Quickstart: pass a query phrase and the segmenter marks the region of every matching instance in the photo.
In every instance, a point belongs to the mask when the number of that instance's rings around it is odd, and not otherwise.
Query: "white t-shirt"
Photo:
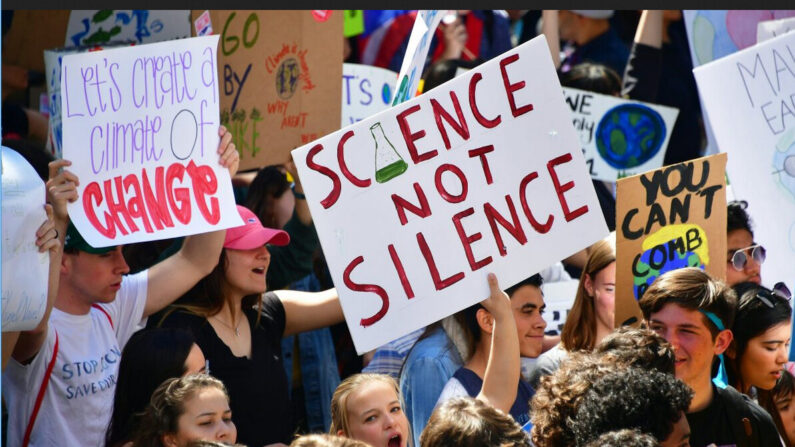
[[[84,315],[72,315],[53,309],[50,317],[47,337],[39,352],[28,365],[23,365],[11,358],[2,379],[2,388],[9,412],[8,431],[8,446],[20,446],[47,369],[53,355],[57,332],[58,344],[57,358],[30,437],[30,446],[104,446],[104,437],[111,415],[121,350],[136,330],[142,319],[146,298],[148,270],[125,277],[114,301],[108,304],[99,304],[103,310],[92,307],[89,313]],[[113,323],[112,328],[108,315]]]

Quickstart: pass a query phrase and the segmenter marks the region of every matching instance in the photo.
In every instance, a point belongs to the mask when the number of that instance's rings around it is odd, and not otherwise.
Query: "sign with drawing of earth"
[[[624,104],[613,108],[604,115],[598,125],[596,133],[596,142],[599,155],[611,166],[620,170],[633,168],[642,165],[655,156],[661,148],[666,135],[666,126],[660,115],[652,109],[641,104]]]

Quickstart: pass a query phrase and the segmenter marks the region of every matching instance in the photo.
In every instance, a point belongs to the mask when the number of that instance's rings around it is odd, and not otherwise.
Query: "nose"
[[[216,434],[216,441],[225,441],[236,442],[236,428],[233,422],[230,421],[229,423],[221,423],[218,430]]]
[[[384,419],[383,417],[384,423],[384,429],[388,429],[394,426],[395,422],[395,418],[391,412],[386,412]]]
[[[263,245],[263,246],[259,248],[257,253],[257,257],[261,259],[268,259],[270,258],[270,254],[268,248],[267,250],[267,246]]]
[[[117,247],[117,248],[114,252],[115,270],[119,273],[123,275],[129,273],[130,269],[121,251],[121,247]]]
[[[789,347],[785,345],[782,345],[777,351],[777,355],[776,360],[777,364],[782,365],[786,364],[788,361]]]
[[[543,330],[547,327],[547,322],[543,318],[543,317],[539,315],[534,325],[534,327],[538,329]]]

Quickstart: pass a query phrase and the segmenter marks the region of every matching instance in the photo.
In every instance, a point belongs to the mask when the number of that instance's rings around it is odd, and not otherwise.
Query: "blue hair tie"
[[[725,366],[724,358],[723,354],[718,355],[720,364],[717,376],[712,380],[715,385],[723,389],[728,386],[728,378]],[[703,314],[717,327],[720,332],[726,329],[719,317],[712,312],[704,310],[698,309]]]
[[[700,309],[698,309],[701,313],[705,315],[718,329],[720,331],[722,331],[726,329],[723,323],[717,315],[716,315],[712,312]]]

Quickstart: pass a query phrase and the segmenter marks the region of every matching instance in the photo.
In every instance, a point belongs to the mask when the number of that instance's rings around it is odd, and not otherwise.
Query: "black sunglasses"
[[[757,298],[770,308],[774,308],[775,306],[771,299],[780,299],[789,302],[792,296],[790,291],[784,282],[780,282],[775,284],[772,290],[768,292],[764,290],[757,293],[756,298]]]

